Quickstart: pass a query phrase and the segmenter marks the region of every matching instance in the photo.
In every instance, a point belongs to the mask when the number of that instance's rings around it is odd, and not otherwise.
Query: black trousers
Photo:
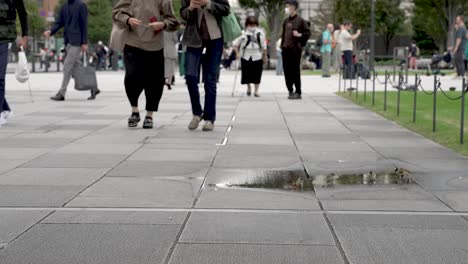
[[[344,59],[344,78],[347,79],[354,79],[355,73],[354,74],[353,56],[353,52],[348,50],[347,51],[343,51]]]
[[[155,112],[158,111],[159,103],[163,93],[165,81],[164,72],[164,54],[163,50],[155,51],[148,51],[126,45],[124,49],[124,58],[126,73],[124,82],[127,96],[132,107],[138,107],[138,100],[144,89],[146,98],[146,110]]]
[[[460,50],[454,55],[454,61],[456,68],[457,72],[457,76],[461,76],[461,77],[465,75],[465,70],[464,55],[464,51]]]
[[[296,89],[295,93],[302,94],[301,87],[301,63],[302,49],[298,48],[285,49],[286,48],[282,50],[283,67],[286,85],[288,90],[290,93],[294,92],[294,85]]]

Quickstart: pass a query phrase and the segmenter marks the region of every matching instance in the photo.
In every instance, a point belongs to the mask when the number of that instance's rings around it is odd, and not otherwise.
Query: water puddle
[[[255,174],[245,178],[241,177],[221,183],[210,185],[222,188],[251,188],[274,189],[292,191],[312,191],[316,188],[331,188],[336,186],[355,185],[359,186],[366,185],[390,185],[409,184],[413,182],[410,173],[403,169],[398,169],[392,172],[380,173],[376,173],[372,171],[364,174],[345,174],[339,175],[332,173],[328,175],[320,175],[308,177],[304,171],[256,171]]]

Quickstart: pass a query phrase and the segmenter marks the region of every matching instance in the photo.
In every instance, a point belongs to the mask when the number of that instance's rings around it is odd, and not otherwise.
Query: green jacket
[[[16,14],[18,13],[19,18],[21,25],[22,32],[22,36],[28,36],[28,16],[23,0],[0,0],[0,43],[6,43],[13,42],[17,39],[16,24]]]

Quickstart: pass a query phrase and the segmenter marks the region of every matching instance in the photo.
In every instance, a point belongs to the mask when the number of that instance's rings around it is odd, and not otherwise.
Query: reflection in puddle
[[[254,188],[275,189],[293,191],[313,191],[315,187],[331,187],[343,185],[385,185],[408,184],[412,182],[409,172],[403,169],[398,169],[393,172],[383,173],[376,173],[372,171],[364,174],[348,174],[338,175],[333,173],[328,175],[320,175],[309,178],[304,171],[259,171],[247,178],[240,177],[229,181],[213,185],[221,188],[232,188],[236,187],[243,188]]]

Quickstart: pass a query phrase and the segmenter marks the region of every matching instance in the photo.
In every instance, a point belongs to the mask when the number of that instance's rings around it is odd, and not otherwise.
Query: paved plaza
[[[53,102],[48,99],[60,85],[61,75],[57,73],[31,75],[32,98],[26,85],[16,83],[13,73],[7,76],[7,97],[15,115],[7,126],[0,128],[0,264],[251,264],[420,263],[425,264],[468,263],[468,159],[399,126],[334,94],[338,89],[337,76],[325,80],[317,76],[303,76],[303,101],[288,101],[283,78],[266,71],[260,98],[247,97],[240,86],[231,98],[234,72],[222,72],[218,94],[218,112],[215,130],[211,132],[187,131],[187,125],[192,117],[188,93],[180,77],[172,91],[165,91],[159,112],[155,115],[155,129],[148,130],[126,128],[130,111],[123,87],[123,73],[104,72],[98,76],[102,94],[94,101],[87,101],[88,93],[69,90],[66,102]],[[256,177],[270,173],[285,175],[296,173],[308,177],[393,171],[397,166],[409,170],[415,182],[408,185],[395,184],[316,186],[310,191],[283,190],[241,185]]]

